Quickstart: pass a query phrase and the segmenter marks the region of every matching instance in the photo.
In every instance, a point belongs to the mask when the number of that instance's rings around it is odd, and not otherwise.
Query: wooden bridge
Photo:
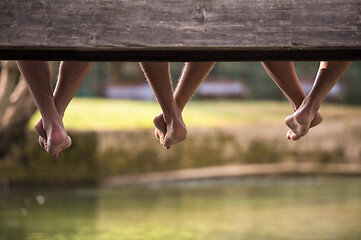
[[[77,60],[100,61],[253,61],[278,60],[361,60],[361,0],[204,0],[194,1],[172,0],[40,0],[0,0],[0,60]]]

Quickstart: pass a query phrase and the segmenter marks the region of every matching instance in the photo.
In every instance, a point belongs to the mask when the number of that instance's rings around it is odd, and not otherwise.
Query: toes
[[[290,129],[287,133],[287,139],[295,141],[299,140],[299,139],[302,137],[296,134],[291,130]]]
[[[169,149],[172,144],[172,142],[168,137],[167,139],[167,135],[164,139],[163,146],[167,149]]]
[[[170,145],[169,144],[165,144],[165,137],[163,133],[158,129],[156,128],[154,131],[155,136],[158,138],[160,144],[167,149],[171,148],[170,147]]]
[[[300,136],[295,134],[290,138],[294,141],[296,141],[300,139],[302,137]]]
[[[291,137],[293,132],[290,130],[289,129],[286,135],[287,139],[291,140]]]
[[[160,131],[159,130],[158,128],[157,130],[157,134],[159,141],[161,145],[164,145],[165,139],[165,138],[164,134]]]
[[[40,137],[38,139],[39,144],[42,148],[46,149],[46,142],[44,138]]]
[[[160,136],[161,137],[159,133],[159,130],[156,128],[154,131],[155,136],[160,140]]]

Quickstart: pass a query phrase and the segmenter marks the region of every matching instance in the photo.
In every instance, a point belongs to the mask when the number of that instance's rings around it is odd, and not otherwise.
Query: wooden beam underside
[[[132,61],[254,61],[277,60],[361,60],[361,0],[226,0],[222,1],[216,0],[187,1],[177,0],[83,0],[79,1],[67,0],[1,0],[0,5],[0,59],[7,60],[25,59],[44,60]]]

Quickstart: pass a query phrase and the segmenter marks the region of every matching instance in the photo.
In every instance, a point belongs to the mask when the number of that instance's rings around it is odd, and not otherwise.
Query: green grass
[[[144,128],[153,128],[152,118],[162,111],[156,101],[147,101],[117,100],[76,98],[70,104],[65,115],[64,124],[67,129],[86,130],[112,130]],[[230,127],[265,124],[282,124],[285,117],[293,112],[288,102],[282,101],[191,101],[187,106],[183,114],[187,127],[191,128],[226,127]],[[358,115],[361,117],[361,107],[326,104],[322,107],[321,112],[325,118],[329,120]],[[30,125],[32,127],[40,117],[40,113],[36,113],[31,120]]]

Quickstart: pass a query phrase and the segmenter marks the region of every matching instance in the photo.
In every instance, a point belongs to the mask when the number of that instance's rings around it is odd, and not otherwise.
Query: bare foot
[[[155,128],[154,132],[155,136],[159,139],[160,143],[160,144],[164,146],[164,140],[167,130],[167,126],[164,120],[164,118],[163,113],[158,115],[153,119],[153,122],[156,128]]]
[[[46,148],[47,152],[55,157],[57,157],[60,151],[61,151],[71,146],[71,139],[64,130],[57,127],[53,127],[51,131],[50,130],[47,139]]]
[[[187,132],[185,125],[181,117],[181,116],[171,119],[167,121],[164,116],[164,114],[159,114],[161,115],[156,116],[153,121],[155,126],[156,126],[155,133],[156,137],[158,138],[160,142],[165,148],[169,149],[171,145],[173,145],[179,142],[184,140],[186,138]]]
[[[318,125],[322,121],[322,117],[318,112],[318,110],[320,106],[318,105],[313,104],[307,96],[303,101],[301,105],[293,114],[289,116],[285,119],[285,123],[290,129],[290,130],[294,133],[286,136],[291,138],[289,139],[297,140],[301,137],[305,136],[308,132],[311,126],[311,124],[315,119],[314,126]]]
[[[316,112],[312,121],[309,128],[310,128],[314,127],[318,125],[322,122],[323,118],[321,114],[318,112]],[[300,139],[303,136],[300,136],[295,133],[291,130],[290,129],[287,133],[287,137],[288,139],[296,141]]]
[[[43,122],[41,118],[36,124],[35,127],[36,132],[38,133],[39,137],[38,141],[40,146],[44,148],[46,151],[46,143],[47,139],[46,132],[43,126]]]
[[[39,135],[39,143],[47,152],[55,157],[57,157],[60,151],[61,151],[67,148],[71,145],[71,139],[67,134],[61,122],[57,123],[50,124],[45,130],[42,119],[41,118],[35,126],[35,130]]]
[[[187,131],[184,122],[180,119],[172,119],[174,120],[168,122],[167,125],[167,132],[164,138],[164,146],[167,148],[171,147],[170,146],[182,141],[186,139],[187,133]]]

